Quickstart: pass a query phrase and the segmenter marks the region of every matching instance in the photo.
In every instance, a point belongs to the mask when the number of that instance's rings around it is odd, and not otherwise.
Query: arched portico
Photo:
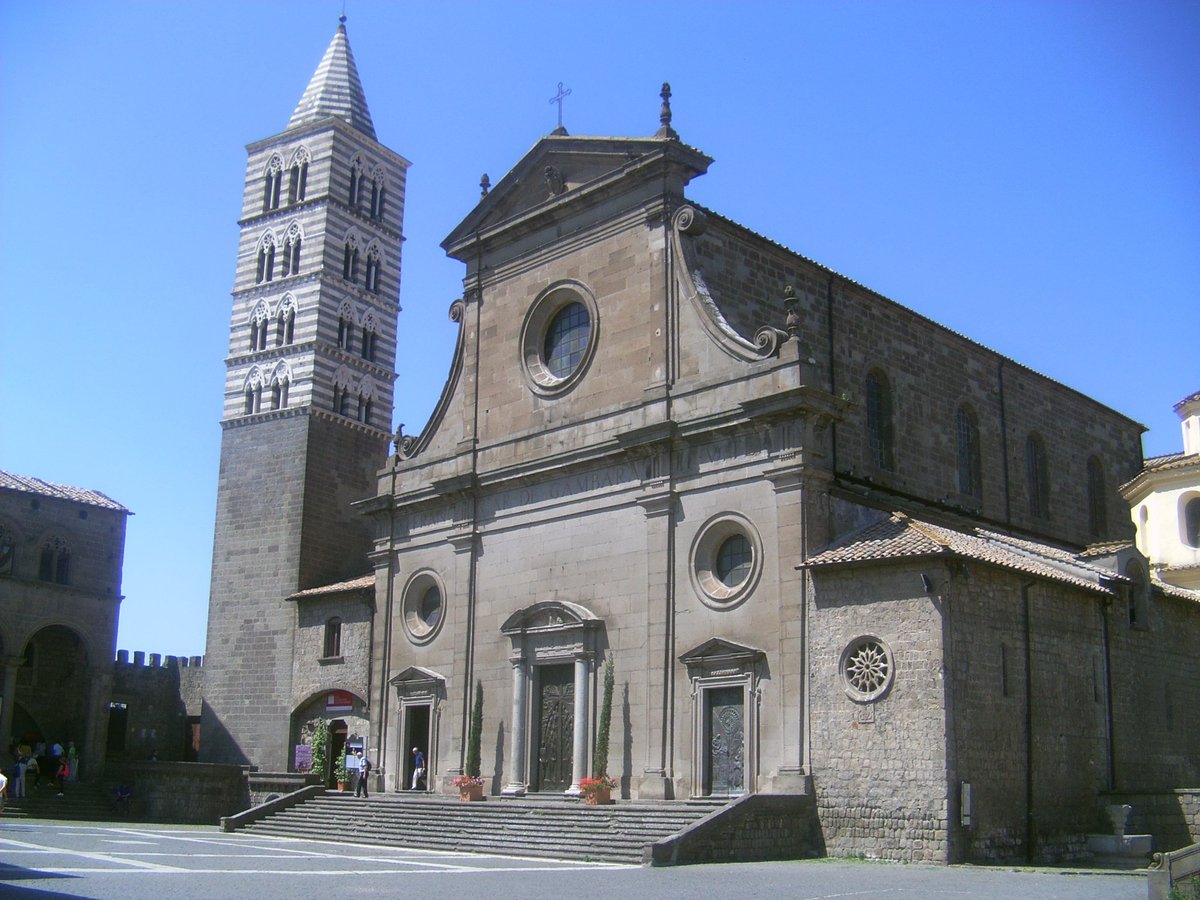
[[[529,790],[563,790],[577,796],[589,762],[590,693],[599,638],[603,631],[603,621],[581,605],[559,601],[544,601],[516,611],[500,628],[513,644],[510,659],[513,668],[512,719],[510,752],[511,770],[502,794],[519,797]]]

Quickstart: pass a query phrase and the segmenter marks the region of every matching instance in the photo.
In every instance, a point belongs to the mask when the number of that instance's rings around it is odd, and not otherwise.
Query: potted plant
[[[335,768],[335,778],[337,785],[339,791],[345,791],[347,782],[347,777],[344,752],[339,755]]]
[[[318,721],[315,726],[312,737],[312,758],[309,772],[319,777],[321,786],[327,786],[329,777],[327,756],[328,734],[328,725],[323,721]]]
[[[468,733],[467,749],[464,773],[454,778],[451,782],[460,790],[460,801],[483,800],[483,780],[480,774],[480,757],[482,730],[482,714],[483,692],[481,682],[477,680],[474,699]]]
[[[580,787],[584,802],[589,805],[605,805],[611,803],[611,792],[617,786],[616,781],[607,774],[612,702],[614,686],[614,674],[611,656],[605,665],[604,688],[598,730],[596,747],[593,760],[593,777],[581,779]]]

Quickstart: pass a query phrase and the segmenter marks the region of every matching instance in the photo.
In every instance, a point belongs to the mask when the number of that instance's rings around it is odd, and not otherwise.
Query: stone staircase
[[[56,788],[50,785],[28,788],[26,797],[14,800],[11,795],[5,800],[2,817],[6,819],[36,819],[102,821],[118,820],[125,818],[113,812],[112,805],[115,788],[103,782],[76,782],[67,784],[63,797],[58,797]]]
[[[454,798],[377,793],[366,800],[335,792],[327,792],[280,812],[272,813],[245,827],[249,833],[451,851],[641,864],[645,846],[675,833],[723,807],[720,801],[637,802],[624,800],[607,806],[587,806],[579,800],[529,798],[517,799],[487,798],[484,802],[466,803]]]

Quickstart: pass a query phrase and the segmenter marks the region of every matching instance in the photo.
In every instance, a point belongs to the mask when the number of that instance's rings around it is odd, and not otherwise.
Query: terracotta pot
[[[466,785],[460,787],[460,801],[483,801],[483,785]]]
[[[337,791],[344,792],[346,788],[345,782],[337,782]]]
[[[606,787],[594,789],[584,795],[584,802],[588,805],[607,805],[611,803],[611,789]]]

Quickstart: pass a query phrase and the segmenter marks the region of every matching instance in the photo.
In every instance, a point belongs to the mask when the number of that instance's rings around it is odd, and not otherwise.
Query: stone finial
[[[798,336],[800,328],[800,319],[796,307],[798,301],[793,286],[788,285],[785,287],[783,301],[786,312],[785,328],[789,336]]]
[[[484,173],[479,184],[481,192],[480,199],[484,198],[488,195],[491,186],[489,176],[485,173]]]
[[[678,140],[678,133],[671,127],[672,115],[670,104],[671,91],[669,82],[663,82],[660,94],[662,101],[660,112],[660,127],[656,133],[655,137]]]
[[[399,423],[396,430],[392,443],[394,444],[396,455],[400,455],[401,449],[405,439],[405,436],[403,432],[404,423]]]

